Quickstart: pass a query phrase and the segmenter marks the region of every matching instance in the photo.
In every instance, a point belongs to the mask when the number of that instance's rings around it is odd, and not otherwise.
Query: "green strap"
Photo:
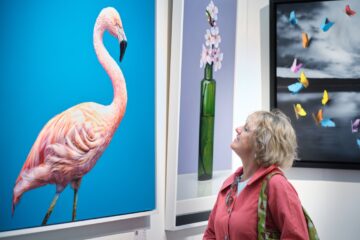
[[[319,237],[316,229],[314,224],[313,223],[312,219],[310,217],[304,208],[302,207],[306,220],[308,228],[309,238],[311,240],[319,240]]]
[[[258,240],[265,240],[270,238],[269,233],[267,233],[266,228],[266,218],[267,204],[268,198],[266,193],[266,189],[269,181],[272,176],[276,174],[282,174],[279,172],[270,172],[265,178],[262,183],[258,202]]]
[[[266,228],[266,217],[268,197],[266,191],[267,186],[269,181],[271,177],[277,174],[279,174],[284,175],[280,172],[276,171],[268,174],[263,181],[261,187],[258,203],[258,240],[280,239],[280,233],[278,232],[271,231],[267,229]],[[310,240],[319,240],[319,238],[315,227],[310,217],[307,213],[303,207],[302,206],[303,211],[307,224],[308,229],[309,237]]]

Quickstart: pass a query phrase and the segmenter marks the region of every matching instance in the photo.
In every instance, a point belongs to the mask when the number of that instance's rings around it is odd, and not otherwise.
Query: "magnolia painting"
[[[179,139],[178,174],[196,173],[198,170],[198,153],[199,141],[200,95],[201,81],[204,77],[204,69],[207,64],[213,66],[213,77],[216,81],[216,99],[215,103],[216,113],[216,117],[214,125],[214,134],[213,167],[214,171],[226,170],[231,168],[231,150],[226,142],[230,144],[232,136],[233,96],[234,76],[235,46],[236,12],[236,1],[215,1],[204,0],[198,1],[184,0],[184,10],[182,52],[181,83],[181,87]],[[213,26],[209,23],[209,16],[212,20]]]

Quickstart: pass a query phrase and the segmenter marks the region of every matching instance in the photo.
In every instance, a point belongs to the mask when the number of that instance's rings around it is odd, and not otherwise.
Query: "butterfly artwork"
[[[323,110],[321,109],[320,108],[316,115],[314,114],[312,114],[314,120],[316,124],[317,125],[321,125],[323,127],[336,127],[336,125],[334,121],[329,118],[324,118],[323,115]]]
[[[301,105],[302,104],[297,103],[299,104],[293,105],[293,106],[295,114],[297,119],[299,119],[299,117],[305,117],[307,114],[305,110]]]
[[[289,85],[288,88],[289,91],[293,93],[291,94],[296,94],[300,92],[304,87],[303,84],[299,83],[301,82],[296,82],[296,83]]]
[[[289,22],[293,25],[296,25],[298,23],[298,19],[296,18],[295,11],[291,11],[290,14],[289,18]]]
[[[353,121],[351,121],[351,127],[352,133],[356,133],[360,131],[360,118],[357,119]]]
[[[320,122],[321,126],[324,127],[336,127],[336,125],[334,121],[333,121],[329,118],[325,118],[321,121]]]
[[[309,86],[309,82],[304,72],[303,71],[301,72],[300,81],[305,88],[307,88]]]
[[[313,113],[312,112],[312,116],[316,124],[317,125],[318,125],[321,123],[319,122],[323,120],[323,113],[322,109],[319,109],[319,110],[316,115]]]
[[[322,105],[326,105],[327,104],[329,100],[329,96],[327,90],[324,90],[322,99],[321,103],[322,101]]]
[[[310,44],[311,39],[309,37],[307,33],[303,32],[302,35],[302,44],[303,48],[308,48]]]
[[[357,13],[355,11],[351,9],[349,5],[346,5],[345,9],[345,13],[349,16],[353,16]]]
[[[303,65],[302,63],[297,64],[297,58],[295,58],[292,65],[290,69],[292,72],[296,73],[300,70]]]
[[[356,141],[358,147],[360,148],[360,138],[357,138]]]
[[[321,23],[320,28],[324,31],[322,32],[327,32],[334,24],[334,22],[329,21],[328,18],[324,18],[323,22]]]
[[[288,90],[293,94],[297,94],[298,93],[303,89],[308,87],[309,86],[309,82],[304,72],[301,72],[301,73],[300,77],[299,82],[297,82],[288,86]]]

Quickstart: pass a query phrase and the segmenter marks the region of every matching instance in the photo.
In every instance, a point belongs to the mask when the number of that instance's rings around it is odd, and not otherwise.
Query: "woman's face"
[[[237,134],[231,145],[231,147],[237,155],[239,155],[242,160],[248,159],[254,157],[255,138],[254,131],[255,130],[257,125],[255,116],[254,115],[250,115],[247,119],[245,125],[237,127],[235,130]]]

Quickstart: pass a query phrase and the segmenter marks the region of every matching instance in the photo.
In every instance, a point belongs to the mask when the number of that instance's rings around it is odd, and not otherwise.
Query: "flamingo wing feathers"
[[[96,160],[96,155],[101,155],[102,151],[98,151],[106,147],[106,123],[102,115],[99,111],[94,111],[94,105],[97,110],[99,105],[94,103],[84,103],[73,107],[54,117],[48,122],[39,134],[25,162],[16,182],[21,181],[21,173],[25,171],[46,163],[58,166],[65,165],[69,168],[82,165],[86,165],[87,161]],[[83,167],[88,171],[95,163]],[[78,169],[77,171],[83,172]]]

